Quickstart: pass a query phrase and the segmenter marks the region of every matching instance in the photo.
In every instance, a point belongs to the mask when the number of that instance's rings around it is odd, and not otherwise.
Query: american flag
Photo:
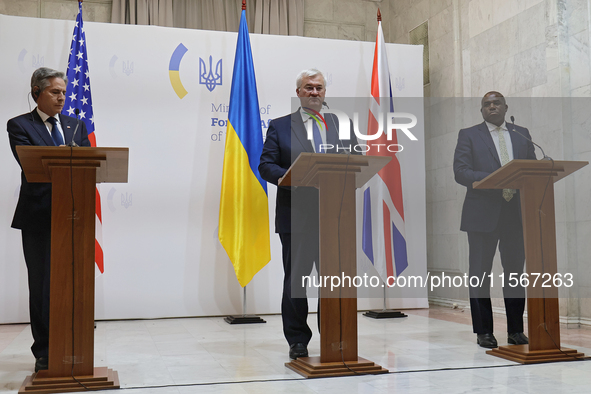
[[[388,278],[400,275],[408,266],[406,242],[401,172],[400,163],[395,153],[391,152],[387,149],[371,149],[366,153],[370,155],[389,156],[393,158],[369,183],[364,192],[362,246],[362,250],[384,281],[388,284]],[[379,128],[379,116],[384,126],[384,116],[389,112],[394,112],[392,99],[390,75],[386,50],[381,21],[378,25],[371,84],[371,100],[369,112],[368,135],[375,135]],[[384,144],[384,146],[398,143],[395,129],[389,142],[385,132],[374,141],[373,145]]]
[[[92,147],[96,147],[96,141],[90,82],[87,55],[86,37],[83,25],[82,10],[82,2],[79,2],[79,11],[77,16],[72,38],[68,63],[67,76],[68,80],[66,100],[61,114],[77,117],[85,123],[88,133],[88,137]],[[96,194],[96,203],[95,260],[97,266],[100,272],[104,273],[104,265],[102,245],[102,224],[101,203],[99,190],[97,185]]]

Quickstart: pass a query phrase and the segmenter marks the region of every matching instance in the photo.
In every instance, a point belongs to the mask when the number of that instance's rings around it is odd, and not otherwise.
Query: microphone
[[[334,120],[333,116],[330,116],[330,118],[336,133],[337,133],[337,153],[338,151],[338,147],[339,143],[341,147],[342,148],[344,153],[347,154],[351,154],[351,152],[348,152],[345,148],[342,141],[340,140],[338,126],[337,128],[336,123]],[[327,137],[328,135],[328,129],[327,131]],[[325,103],[322,104],[326,105]]]
[[[347,152],[347,150],[345,149],[343,144],[339,137],[338,130],[336,123],[332,117],[332,115],[330,118],[337,133],[337,152],[338,150],[338,146],[339,142],[341,146],[342,147],[344,152]],[[323,100],[322,105],[328,109],[330,109],[326,102],[324,101]],[[328,135],[328,129],[327,131],[327,137]],[[350,155],[350,152],[349,153]]]
[[[518,134],[524,138],[529,141],[541,150],[543,157],[543,158],[539,160],[552,160],[552,158],[546,155],[542,147],[536,143],[531,139],[519,132],[515,129],[515,120],[514,115],[510,117],[512,123],[513,129],[512,131]]]
[[[332,123],[337,134],[337,153],[338,151],[338,145],[340,145],[343,150],[346,154],[351,154],[351,152],[348,152],[345,148],[342,141],[340,140],[339,135],[338,126],[337,128],[336,123],[334,120],[333,116],[330,116],[330,119]],[[327,109],[330,109],[325,101],[322,102],[323,106],[326,106]],[[328,137],[328,128],[327,130],[327,139]]]
[[[79,147],[77,143],[74,140],[77,131],[79,127],[80,121],[78,118],[79,110],[77,109],[75,109],[75,111],[77,122],[75,129],[73,133],[72,140],[67,145],[67,146],[72,147]]]

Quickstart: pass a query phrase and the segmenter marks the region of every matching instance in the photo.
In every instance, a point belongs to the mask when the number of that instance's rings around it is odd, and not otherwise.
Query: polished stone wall
[[[304,36],[310,37],[366,41],[375,41],[377,30],[377,11],[379,6],[382,15],[384,35],[387,42],[391,42],[388,35],[391,18],[390,12],[392,2],[388,0],[305,0]]]
[[[591,83],[589,46],[591,5],[589,0],[435,0],[391,1],[394,22],[390,27],[391,42],[407,43],[409,31],[421,22],[429,21],[430,84],[425,87],[425,96],[432,98],[426,104],[426,125],[428,252],[428,268],[432,274],[450,273],[463,274],[467,269],[467,238],[458,229],[465,188],[456,184],[453,178],[452,164],[458,129],[480,122],[478,100],[471,100],[471,105],[460,105],[458,97],[480,97],[489,90],[497,90],[506,95],[510,107],[508,115],[515,115],[517,122],[529,128],[535,141],[544,147],[547,154],[558,160],[589,160],[591,156],[591,140],[588,121],[591,100],[583,99],[591,96]],[[556,184],[557,247],[559,271],[575,273],[579,286],[561,291],[561,315],[565,322],[591,324],[591,272],[588,268],[591,254],[591,168],[585,168],[578,173]],[[466,299],[467,291],[447,288],[430,293],[432,300],[451,303]],[[502,299],[495,299],[495,306],[502,307]],[[500,261],[495,261],[497,273]]]

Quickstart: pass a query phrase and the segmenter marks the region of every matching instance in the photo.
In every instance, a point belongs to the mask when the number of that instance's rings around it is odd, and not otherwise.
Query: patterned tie
[[[497,131],[499,140],[499,147],[500,153],[501,165],[504,165],[510,161],[508,152],[504,136],[504,133],[500,126],[495,129]],[[515,193],[516,193],[516,189],[503,189],[503,196],[506,201],[510,201]]]
[[[50,117],[46,120],[53,125],[51,132],[51,136],[53,141],[56,146],[64,145],[64,141],[62,136],[57,126],[57,122],[55,118],[54,117]]]
[[[315,150],[316,153],[326,153],[326,151],[322,152],[321,149],[321,144],[324,144],[323,143],[319,129],[316,121],[312,118],[310,118],[311,123],[312,121],[313,127],[313,134]]]

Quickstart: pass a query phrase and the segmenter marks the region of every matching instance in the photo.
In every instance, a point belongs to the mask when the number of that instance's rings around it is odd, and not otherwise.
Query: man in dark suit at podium
[[[290,346],[289,355],[291,359],[308,356],[307,346],[312,336],[312,332],[307,323],[308,307],[305,288],[301,286],[302,275],[309,275],[313,266],[319,260],[319,224],[318,189],[309,187],[278,187],[277,192],[275,226],[281,240],[284,271],[283,291],[281,308],[284,334]],[[263,179],[276,185],[301,152],[320,153],[356,153],[352,147],[357,141],[339,141],[338,132],[338,118],[332,114],[323,114],[325,122],[317,122],[318,115],[324,104],[326,84],[323,74],[315,69],[303,70],[296,78],[296,93],[300,100],[301,107],[293,113],[273,120],[269,123],[267,134],[260,161],[259,171]],[[307,123],[313,130],[314,137],[312,141],[307,139]]]
[[[49,298],[50,276],[51,212],[52,189],[50,183],[28,183],[21,170],[21,185],[18,202],[11,227],[21,230],[24,255],[28,271],[29,303],[31,326],[34,342],[31,349],[36,359],[35,370],[47,369],[49,338]],[[75,142],[80,146],[90,146],[84,122],[61,114],[65,99],[67,79],[62,72],[43,67],[34,71],[31,80],[31,94],[37,106],[33,111],[8,120],[7,127],[11,148],[16,160],[19,161],[16,149],[17,145],[61,146],[72,141],[74,132],[77,127]]]
[[[505,123],[505,117],[508,107],[502,94],[493,91],[485,94],[481,102],[481,112],[485,121],[469,128],[460,130],[455,151],[453,167],[456,181],[467,187],[461,221],[461,230],[468,232],[469,252],[469,275],[481,279],[487,274],[481,287],[470,287],[470,301],[473,329],[477,336],[477,343],[483,348],[497,348],[497,341],[493,334],[493,317],[490,296],[490,282],[488,275],[491,271],[494,256],[498,245],[505,278],[504,297],[507,320],[508,340],[509,344],[528,344],[528,339],[523,333],[523,316],[525,301],[525,290],[521,287],[512,288],[506,284],[510,274],[514,273],[519,276],[523,271],[525,256],[519,192],[513,189],[493,190],[480,190],[472,188],[473,182],[482,180],[512,159],[536,159],[529,132],[526,128]],[[493,285],[500,286],[500,278],[494,278]]]

